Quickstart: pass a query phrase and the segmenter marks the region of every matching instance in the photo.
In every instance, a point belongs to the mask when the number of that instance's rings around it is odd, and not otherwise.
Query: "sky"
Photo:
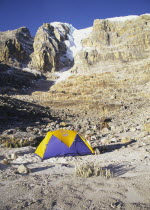
[[[75,28],[79,29],[86,28],[92,26],[95,19],[103,19],[107,18],[123,16],[132,15],[139,15],[147,13],[150,13],[150,0],[0,0],[0,31],[12,30],[24,26],[28,28],[33,36],[34,36],[38,28],[44,23],[48,23],[56,21],[68,23],[72,24]]]

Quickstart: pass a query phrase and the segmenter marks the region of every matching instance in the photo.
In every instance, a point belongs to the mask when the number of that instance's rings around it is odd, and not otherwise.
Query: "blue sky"
[[[22,26],[26,26],[30,31],[33,36],[39,27],[44,23],[48,23],[56,21],[63,22],[71,23],[75,28],[79,29],[89,27],[93,25],[94,19],[101,19],[119,16],[134,15],[140,15],[146,13],[150,13],[150,0],[0,0],[0,31],[10,30],[18,28]]]

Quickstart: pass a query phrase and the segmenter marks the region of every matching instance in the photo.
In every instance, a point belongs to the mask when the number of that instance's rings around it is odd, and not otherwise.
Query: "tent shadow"
[[[136,142],[136,140],[132,140],[126,143],[119,143],[115,144],[105,145],[94,147],[95,150],[96,148],[101,152],[99,153],[111,152],[117,149],[122,149],[120,148],[125,147],[131,144]]]
[[[28,151],[22,151],[16,152],[18,156],[24,156],[26,154],[34,153],[36,151],[34,150],[36,149],[32,148]]]

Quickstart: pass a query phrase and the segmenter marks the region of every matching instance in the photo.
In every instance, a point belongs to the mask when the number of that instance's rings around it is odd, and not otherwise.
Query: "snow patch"
[[[123,21],[135,19],[141,16],[135,15],[130,15],[128,16],[122,16],[118,17],[108,18],[105,20],[114,21],[119,21],[117,22]],[[148,14],[143,14],[146,15],[150,15],[150,14],[146,13]]]
[[[92,31],[92,27],[90,27],[88,28],[79,30],[75,30],[73,33],[74,45],[71,49],[73,53],[74,56],[78,51],[79,51],[83,49],[82,43],[81,43],[83,39],[84,39],[89,36],[89,35]]]
[[[67,58],[68,57],[72,62],[74,58],[77,53],[78,52],[82,50],[83,50],[82,41],[84,39],[89,36],[89,35],[92,31],[92,27],[87,28],[78,30],[77,29],[71,30],[69,35],[68,36],[68,40],[65,41],[65,43],[68,48],[66,54]]]
[[[57,29],[60,34],[64,35],[65,33],[65,28],[64,30],[63,25],[68,27],[69,29],[68,39],[64,41],[65,45],[66,43],[67,49],[66,55],[72,62],[74,58],[76,54],[76,53],[83,49],[82,43],[81,43],[83,39],[84,39],[91,33],[92,29],[92,27],[87,28],[78,30],[71,25],[72,24],[57,22],[52,22],[51,25]]]
[[[67,50],[66,53],[61,59],[63,60],[65,55],[71,62],[72,61],[73,61],[75,56],[79,51],[83,50],[82,41],[84,39],[89,36],[89,35],[92,31],[92,27],[87,28],[78,30],[74,28],[71,24],[58,22],[52,22],[51,25],[56,28],[61,35],[65,35],[65,29],[63,26],[63,25],[68,27],[69,29],[69,34],[67,34],[67,40],[64,41],[65,45],[67,46]],[[60,71],[61,72],[56,72],[55,75],[59,77],[56,82],[56,84],[65,80],[70,76],[72,75],[68,68],[65,68]]]
[[[59,29],[63,29],[64,30],[62,26],[63,25],[67,26],[69,28],[75,28],[71,25],[73,24],[59,22],[51,22],[50,24],[54,27]]]
[[[65,26],[69,28],[71,33],[76,29],[70,24],[68,23],[54,22],[52,22],[51,25],[56,28],[59,33],[63,36],[66,34],[65,28],[62,26]]]
[[[23,68],[23,72],[24,71],[35,74],[36,75],[40,75],[41,77],[41,72],[37,70],[28,68],[26,67],[27,68]]]
[[[56,84],[65,80],[70,76],[73,74],[68,70],[67,72],[67,68],[65,68],[63,69],[59,72],[55,72],[55,75],[59,77],[55,83]]]

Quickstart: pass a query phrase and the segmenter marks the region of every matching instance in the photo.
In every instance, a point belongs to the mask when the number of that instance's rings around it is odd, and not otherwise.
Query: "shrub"
[[[109,170],[111,169],[104,168],[97,165],[94,165],[94,163],[90,163],[92,164],[88,164],[76,165],[75,170],[75,175],[78,177],[83,177],[85,178],[93,176],[100,176],[104,177],[109,178],[113,177],[113,173]]]

